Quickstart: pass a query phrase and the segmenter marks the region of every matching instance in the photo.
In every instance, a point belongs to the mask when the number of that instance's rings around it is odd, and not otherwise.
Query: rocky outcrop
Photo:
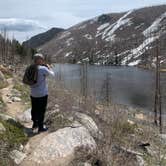
[[[98,127],[94,121],[91,117],[85,114],[77,112],[75,112],[74,115],[76,120],[84,126],[86,127],[86,128],[94,138],[101,139],[102,139],[103,136],[101,131],[99,131]]]
[[[89,133],[89,132],[85,127],[81,126],[79,127],[72,127],[74,128],[68,127],[64,128],[57,131],[49,134],[41,140],[41,141],[37,147],[32,153],[21,165],[24,166],[29,166],[29,165],[33,166],[37,165],[44,166],[52,166],[50,165],[57,166],[61,166],[59,165],[67,166],[70,162],[76,158],[77,158],[77,154],[82,154],[81,157],[84,157],[88,155],[92,155],[96,150],[97,146],[94,139],[93,138]]]

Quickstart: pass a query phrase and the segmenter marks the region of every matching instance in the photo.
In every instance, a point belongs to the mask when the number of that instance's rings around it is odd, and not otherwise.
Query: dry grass
[[[137,166],[138,164],[136,156],[126,152],[129,149],[141,153],[144,160],[149,166],[154,165],[157,163],[160,163],[160,165],[164,166],[165,160],[161,153],[164,155],[166,151],[159,138],[158,129],[149,121],[145,123],[139,122],[136,120],[134,116],[136,112],[129,110],[126,106],[110,104],[111,105],[99,105],[93,98],[89,98],[85,99],[84,97],[76,95],[64,89],[59,83],[51,81],[49,86],[50,90],[48,109],[48,112],[51,112],[51,110],[55,110],[57,103],[59,106],[60,114],[63,114],[63,116],[67,116],[71,115],[71,112],[76,111],[84,113],[92,117],[102,132],[104,136],[102,140],[98,138],[96,138],[98,149],[95,155],[83,160],[83,161],[87,160],[91,162],[94,166],[98,164],[95,163],[100,163],[100,166],[131,166]],[[140,147],[140,143],[145,143],[149,143],[152,150],[157,155],[151,154],[145,149]],[[117,151],[116,149],[114,154],[114,147],[122,147],[126,149],[126,151]],[[77,166],[79,165],[80,160],[76,160],[72,165]],[[129,123],[128,121],[129,117],[133,122],[133,124]]]

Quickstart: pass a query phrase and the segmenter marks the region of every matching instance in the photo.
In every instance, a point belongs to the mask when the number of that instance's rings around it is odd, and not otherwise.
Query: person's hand
[[[46,64],[47,68],[50,69],[52,67],[48,64]]]

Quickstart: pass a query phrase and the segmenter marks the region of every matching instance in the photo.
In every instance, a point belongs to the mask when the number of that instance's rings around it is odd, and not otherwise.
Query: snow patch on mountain
[[[74,42],[74,38],[70,37],[72,38],[67,39],[66,44],[68,45],[66,46],[70,46],[72,43],[73,40]]]
[[[132,18],[127,18],[127,16],[128,16],[134,11],[132,10],[130,11],[125,14],[114,23],[110,25],[109,23],[106,23],[97,28],[97,32],[96,37],[100,36],[101,35],[102,35],[102,39],[106,40],[107,41],[114,41],[116,35],[114,33],[122,26],[126,25],[128,26],[132,24],[131,19]]]
[[[149,45],[155,41],[155,40],[159,38],[159,36],[153,36],[155,37],[150,37],[144,40],[142,44],[137,47],[137,48],[130,50],[130,54],[129,54],[123,59],[122,64],[122,65],[126,65],[130,60],[132,60],[136,59],[144,53],[145,53],[145,51],[149,49]],[[134,60],[133,63],[128,63],[130,64],[134,64]],[[139,62],[138,60],[137,62]]]
[[[63,39],[68,37],[72,34],[70,33],[72,32],[67,31],[63,32],[60,36],[59,39]]]
[[[92,35],[88,34],[85,34],[84,37],[89,40],[92,40],[93,39]]]
[[[79,26],[78,29],[83,29],[87,27],[87,24],[86,24]]]
[[[65,54],[65,57],[69,57],[72,53],[73,52],[69,52]]]
[[[148,27],[144,32],[143,30],[143,35],[147,37],[151,35],[153,33],[157,32],[160,26],[160,22],[164,19],[166,18],[166,12],[164,13],[152,23],[150,27]]]
[[[139,29],[140,27],[144,25],[144,23],[141,23],[141,24],[135,27],[135,29]]]

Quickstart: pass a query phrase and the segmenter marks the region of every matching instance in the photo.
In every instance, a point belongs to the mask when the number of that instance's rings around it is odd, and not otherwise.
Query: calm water
[[[95,96],[97,100],[102,101],[111,101],[114,103],[122,104],[135,107],[142,108],[148,110],[153,110],[154,97],[155,77],[154,72],[146,70],[141,69],[136,67],[121,67],[99,66],[89,66],[65,64],[55,64],[56,79],[57,79],[63,82],[64,87],[76,93],[89,96]],[[162,85],[164,88],[164,83]],[[164,109],[166,107],[163,105]]]

